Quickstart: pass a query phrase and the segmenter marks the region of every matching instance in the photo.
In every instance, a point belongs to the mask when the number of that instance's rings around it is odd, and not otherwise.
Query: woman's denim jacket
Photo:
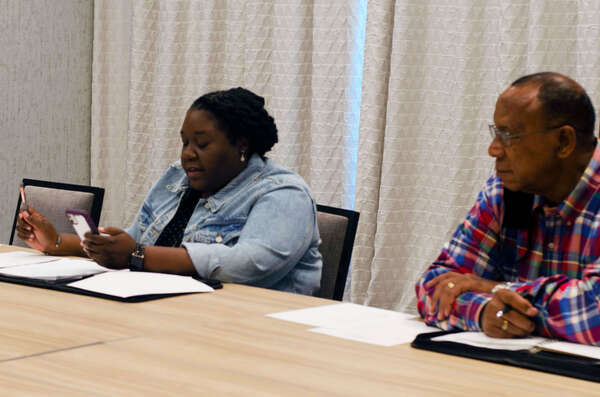
[[[207,199],[200,199],[184,232],[182,244],[186,249],[200,277],[311,295],[319,290],[322,262],[318,248],[320,240],[316,217],[316,208],[309,189],[300,176],[277,166],[269,159],[263,159],[255,154],[250,159],[247,167],[227,185]],[[140,244],[153,245],[162,231],[176,213],[182,195],[189,186],[188,179],[180,163],[176,161],[152,187],[133,223],[126,231]]]

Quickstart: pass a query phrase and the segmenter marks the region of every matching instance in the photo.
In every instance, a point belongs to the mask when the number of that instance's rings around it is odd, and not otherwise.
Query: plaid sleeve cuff
[[[492,298],[491,294],[468,292],[459,296],[457,300],[456,312],[457,314],[457,320],[462,320],[462,324],[456,324],[457,327],[467,331],[481,331],[479,320],[482,311],[486,305]]]

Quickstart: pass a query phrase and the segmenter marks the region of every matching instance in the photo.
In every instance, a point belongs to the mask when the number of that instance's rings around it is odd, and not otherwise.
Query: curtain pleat
[[[415,311],[414,283],[422,272],[439,254],[440,250],[472,205],[478,192],[493,170],[493,160],[487,155],[488,137],[487,124],[491,122],[497,96],[515,79],[525,74],[548,70],[565,73],[582,83],[596,104],[600,106],[600,87],[598,83],[600,3],[588,1],[441,1],[380,1],[369,1],[367,19],[358,162],[356,209],[362,214],[354,253],[350,300],[359,303],[405,311]]]

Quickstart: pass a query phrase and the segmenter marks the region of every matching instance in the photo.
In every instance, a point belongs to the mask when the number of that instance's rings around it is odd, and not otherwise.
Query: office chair
[[[323,265],[320,289],[316,296],[340,301],[342,300],[359,218],[359,212],[345,209],[321,205],[317,205],[317,219],[320,235],[322,241],[319,249],[323,258]]]
[[[97,224],[99,223],[104,195],[104,188],[29,179],[23,179],[24,188],[27,204],[34,208],[38,212],[46,217],[54,226],[59,233],[73,233],[73,229],[65,215],[65,210],[69,208],[84,209],[88,211],[93,221]],[[19,211],[21,204],[21,198],[19,194],[9,242],[10,245],[23,246],[28,246],[16,236],[16,227]]]

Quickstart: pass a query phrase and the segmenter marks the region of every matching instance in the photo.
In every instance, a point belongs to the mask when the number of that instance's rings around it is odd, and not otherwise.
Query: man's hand
[[[26,210],[19,212],[16,229],[18,237],[31,247],[40,251],[47,252],[51,251],[55,246],[58,236],[58,234],[53,225],[43,216],[30,206],[28,206]]]
[[[480,321],[484,333],[489,336],[499,338],[507,338],[522,337],[530,335],[535,330],[535,323],[529,318],[538,314],[538,309],[532,306],[530,302],[515,292],[508,289],[500,289],[494,296],[491,301],[487,303],[482,312]],[[504,313],[499,317],[496,315]],[[502,313],[498,312],[502,309]]]
[[[477,292],[485,292],[489,293],[493,287],[497,282],[486,279],[471,273],[465,274],[454,272],[446,272],[434,278],[426,284],[426,288],[431,288],[436,287],[431,302],[432,306],[430,310],[434,311],[436,306],[438,307],[437,316],[438,320],[442,320],[449,316],[453,303],[460,294],[470,291]]]
[[[121,229],[110,227],[105,228],[99,228],[99,232],[110,235],[108,236],[96,235],[89,232],[85,234],[85,238],[81,244],[84,252],[91,258],[99,264],[106,267],[118,269],[127,267],[131,252],[134,250],[136,242],[131,236]]]

